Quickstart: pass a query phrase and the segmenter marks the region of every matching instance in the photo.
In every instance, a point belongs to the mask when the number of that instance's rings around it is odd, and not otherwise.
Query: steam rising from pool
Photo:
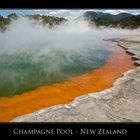
[[[102,41],[103,38],[116,37],[122,35],[126,35],[131,31],[126,30],[116,29],[102,29],[90,28],[87,22],[83,21],[71,21],[58,26],[54,26],[50,29],[47,25],[44,26],[34,21],[24,17],[20,17],[18,20],[12,21],[8,27],[7,31],[4,33],[0,32],[0,96],[11,96],[22,93],[26,91],[29,91],[39,86],[44,85],[48,85],[54,83],[61,82],[68,79],[73,76],[88,72],[103,65],[108,57],[112,54],[106,50],[109,46],[105,41]]]

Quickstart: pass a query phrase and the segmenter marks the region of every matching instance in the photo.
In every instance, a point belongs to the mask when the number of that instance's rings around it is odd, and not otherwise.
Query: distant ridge
[[[13,14],[10,14],[6,17],[4,17],[0,15],[0,31],[5,31],[7,26],[8,25],[9,25],[11,20],[15,20],[19,18],[20,16],[25,17],[26,17],[31,20],[40,21],[41,21],[42,25],[46,25],[46,24],[50,26],[50,27],[54,25],[59,25],[64,22],[66,21],[66,19],[61,17],[60,17],[45,15],[36,14],[30,15],[31,14],[27,15],[19,15],[15,13],[11,13]]]
[[[98,12],[92,11],[88,11],[83,14],[83,15],[76,18],[75,20],[85,20],[89,22],[91,26],[94,25],[97,27],[103,26],[102,27],[120,28],[125,29],[123,28],[130,29],[135,29],[140,28],[140,13],[139,15],[135,15],[128,13],[120,13],[116,15],[110,14],[111,13]],[[64,22],[68,20],[64,18],[63,18],[46,15],[43,15],[36,14],[32,15],[21,15],[21,16],[38,21],[41,20],[43,25],[48,24],[50,27],[54,25],[59,25]],[[9,24],[11,19],[17,20],[16,19],[20,16],[14,13],[9,15],[8,14],[7,18],[4,17],[0,15],[0,31],[4,31],[6,30],[6,26]]]
[[[97,20],[99,18],[106,16],[112,18],[114,20],[119,20],[124,18],[134,16],[132,14],[126,13],[120,13],[116,15],[111,14],[107,13],[100,12],[88,11],[84,13],[84,17],[90,20]]]
[[[139,28],[140,26],[140,15],[134,15],[127,13],[120,13],[116,15],[110,14],[111,13],[96,12],[92,11],[88,11],[83,14],[84,19],[88,21],[92,24],[93,22],[97,25],[95,26],[103,26],[108,27],[106,26],[113,27],[127,28],[132,29]]]

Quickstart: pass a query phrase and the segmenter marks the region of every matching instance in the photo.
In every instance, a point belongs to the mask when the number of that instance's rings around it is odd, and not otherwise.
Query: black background
[[[140,132],[140,123],[1,123],[0,126],[0,136],[2,136],[2,135],[6,137],[8,136],[19,137],[25,137],[29,136],[31,137],[35,137],[35,138],[39,136],[48,137],[52,137],[56,136],[57,138],[60,137],[64,137],[66,136],[71,137],[75,136],[84,137],[113,137],[117,138],[122,137],[124,138],[129,137],[135,137],[139,138]],[[14,134],[13,130],[16,128],[17,129],[29,130],[36,129],[38,130],[43,129],[54,129],[55,133],[56,131],[56,129],[65,129],[63,130],[71,129],[75,132],[77,131],[78,133],[74,133],[73,135],[69,134],[58,134],[54,133],[53,135],[49,134]],[[100,135],[97,133],[93,135],[94,134],[80,134],[80,129],[99,129],[99,128],[107,130],[110,130],[111,128],[112,132],[115,128],[115,130],[120,129],[126,129],[127,131],[127,133],[125,134],[114,135],[110,134],[105,134],[107,135],[100,134]]]
[[[83,136],[98,137],[103,137],[101,136],[108,137],[112,136],[117,137],[131,137],[129,136],[135,137],[139,137],[140,133],[140,123],[0,123],[0,139],[3,135],[4,137],[11,136],[18,137],[22,137],[33,136],[31,137],[45,136],[49,137],[56,136],[56,137],[61,136],[66,136],[70,137],[74,136],[78,136],[85,137]],[[87,8],[94,9],[140,9],[140,4],[139,0],[89,0],[41,0],[1,0],[0,3],[0,8],[3,9],[10,9],[8,8],[17,9],[56,9],[89,9]],[[55,129],[60,128],[78,130],[84,128],[96,129],[100,128],[105,129],[125,129],[129,132],[125,135],[81,135],[78,133],[74,135],[14,135],[13,130],[14,128],[25,129]]]
[[[139,0],[0,0],[0,7],[3,8],[140,8],[140,4]]]

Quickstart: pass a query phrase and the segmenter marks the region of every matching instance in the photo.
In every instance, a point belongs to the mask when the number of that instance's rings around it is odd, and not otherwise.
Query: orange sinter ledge
[[[112,52],[111,56],[106,60],[106,62],[103,66],[88,73],[79,75],[61,83],[58,83],[47,86],[42,86],[37,88],[32,91],[27,92],[20,95],[18,95],[11,97],[1,97],[0,100],[0,122],[6,122],[11,120],[18,116],[31,113],[43,108],[52,106],[60,104],[65,104],[73,100],[75,97],[89,93],[91,93],[101,91],[108,88],[112,86],[113,82],[118,78],[122,76],[124,72],[135,67],[132,59],[130,55],[126,53],[124,49],[118,46],[113,43],[114,47],[112,47],[108,50]]]

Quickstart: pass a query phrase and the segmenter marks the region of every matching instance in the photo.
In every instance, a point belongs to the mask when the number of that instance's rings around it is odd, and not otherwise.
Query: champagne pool
[[[113,37],[114,30],[107,30],[105,29],[101,30],[89,28],[85,23],[80,22],[75,24],[64,26],[55,27],[50,29],[36,24],[32,24],[32,22],[24,18],[16,21],[10,24],[7,31],[3,33],[0,33],[0,121],[9,121],[18,116],[34,112],[45,107],[48,107],[60,104],[64,104],[72,101],[75,97],[86,94],[103,90],[112,86],[113,82],[119,77],[123,75],[124,72],[134,67],[134,65],[130,55],[125,52],[125,50],[119,47],[114,43],[103,41],[103,38]],[[122,34],[115,29],[115,34]]]

